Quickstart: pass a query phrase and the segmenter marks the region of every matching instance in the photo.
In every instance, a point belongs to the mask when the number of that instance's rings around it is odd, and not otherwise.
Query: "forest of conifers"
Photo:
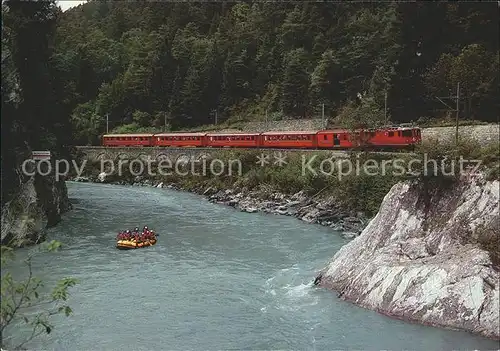
[[[11,139],[14,130],[32,145],[92,143],[106,131],[106,115],[111,129],[118,131],[162,130],[166,121],[169,129],[175,130],[213,123],[216,112],[220,121],[264,119],[309,118],[321,116],[323,103],[326,116],[337,124],[375,126],[384,122],[385,105],[391,122],[398,123],[445,117],[455,106],[454,100],[444,98],[456,95],[456,86],[460,83],[460,118],[493,121],[497,119],[499,92],[498,3],[323,3],[221,2],[217,3],[92,1],[62,13],[54,2],[22,2],[11,0],[3,2],[2,95],[2,124],[6,124]]]

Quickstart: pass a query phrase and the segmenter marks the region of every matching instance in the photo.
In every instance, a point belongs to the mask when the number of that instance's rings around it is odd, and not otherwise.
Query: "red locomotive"
[[[411,148],[422,141],[420,128],[410,127],[390,127],[378,129],[362,130],[354,132],[343,129],[312,131],[286,131],[280,132],[276,131],[260,133],[171,133],[149,134],[110,134],[102,136],[102,145],[110,147],[183,147],[246,148],[315,149],[351,149],[355,148],[374,149],[394,149]]]

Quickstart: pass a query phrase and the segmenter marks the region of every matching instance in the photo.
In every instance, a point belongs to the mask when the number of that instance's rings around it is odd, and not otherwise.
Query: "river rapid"
[[[301,349],[314,350],[357,349],[370,350],[390,349],[435,350],[498,349],[497,342],[465,333],[412,324],[389,318],[338,299],[335,293],[314,287],[312,283],[315,275],[347,240],[329,228],[305,223],[290,217],[245,213],[220,205],[210,203],[199,196],[167,189],[68,182],[68,191],[74,209],[66,214],[59,225],[49,230],[48,239],[60,240],[65,247],[58,253],[42,254],[35,259],[35,274],[49,284],[61,278],[70,276],[79,279],[79,284],[71,290],[70,304],[74,312],[70,317],[58,316],[52,320],[56,328],[50,333],[24,346],[35,350],[210,350],[221,349],[241,350]],[[119,230],[146,225],[160,233],[158,245],[138,250],[122,251],[115,249],[115,236]],[[20,339],[27,330],[17,329],[8,332]],[[18,259],[22,259],[28,249],[19,250]]]

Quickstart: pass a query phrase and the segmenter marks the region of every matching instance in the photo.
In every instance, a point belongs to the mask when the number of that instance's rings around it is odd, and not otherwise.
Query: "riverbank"
[[[175,171],[161,172],[161,160],[150,161],[147,173],[139,164],[139,173],[125,161],[125,168],[120,160],[115,160],[112,168],[106,169],[101,162],[89,163],[78,180],[74,174],[68,179],[105,183],[166,187],[198,194],[212,202],[227,205],[246,212],[261,212],[278,215],[292,216],[307,222],[327,226],[351,238],[357,236],[377,213],[384,198],[394,185],[402,181],[421,178],[425,175],[437,179],[461,172],[455,159],[462,157],[467,161],[459,166],[469,166],[467,160],[484,160],[482,167],[488,166],[487,173],[490,178],[498,177],[498,150],[492,147],[482,148],[476,141],[463,138],[457,148],[453,139],[444,144],[441,140],[430,141],[424,144],[413,154],[404,153],[392,154],[349,152],[341,158],[324,151],[302,155],[293,152],[286,155],[286,161],[281,164],[269,157],[266,165],[258,165],[263,158],[262,150],[216,149],[201,160],[196,158],[175,161]],[[434,161],[442,167],[433,167]]]
[[[116,161],[112,171],[106,172],[98,161],[88,166],[78,180],[74,174],[69,180],[127,185],[165,187],[197,194],[204,197],[211,202],[226,205],[245,212],[261,212],[276,215],[292,216],[306,222],[327,226],[349,238],[359,235],[370,219],[376,213],[379,204],[397,178],[390,175],[378,177],[350,174],[341,177],[342,165],[329,174],[309,172],[304,172],[302,156],[298,154],[287,154],[286,163],[280,166],[275,165],[259,166],[256,161],[261,157],[261,152],[244,150],[216,150],[202,163],[197,160],[188,160],[184,163],[176,164],[176,172],[172,172],[168,175],[158,175],[159,162],[151,164],[152,175],[137,175],[126,167],[120,171]],[[322,162],[332,165],[331,155],[327,152],[319,152],[315,155],[308,154],[308,157],[316,157],[310,166],[318,170]],[[225,173],[216,175],[207,168],[213,159],[226,166]],[[351,163],[359,159],[360,155],[352,155]],[[228,169],[230,164],[236,165],[232,169]]]
[[[500,341],[499,308],[500,276],[500,254],[498,244],[500,240],[498,229],[500,221],[498,204],[500,200],[498,180],[488,182],[483,176],[470,176],[453,184],[427,185],[421,182],[403,182],[394,186],[386,197],[378,214],[358,237],[340,249],[316,278],[315,284],[338,292],[341,298],[392,317],[427,325],[464,330]]]

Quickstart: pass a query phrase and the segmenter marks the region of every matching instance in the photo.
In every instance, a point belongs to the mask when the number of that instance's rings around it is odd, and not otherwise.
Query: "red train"
[[[107,134],[102,137],[102,145],[109,147],[179,147],[248,148],[313,149],[351,149],[355,148],[378,149],[395,149],[412,148],[421,141],[421,133],[420,128],[408,127],[392,127],[387,128],[357,131],[353,132],[343,129],[312,131],[276,131],[260,133],[172,133],[146,134]]]

